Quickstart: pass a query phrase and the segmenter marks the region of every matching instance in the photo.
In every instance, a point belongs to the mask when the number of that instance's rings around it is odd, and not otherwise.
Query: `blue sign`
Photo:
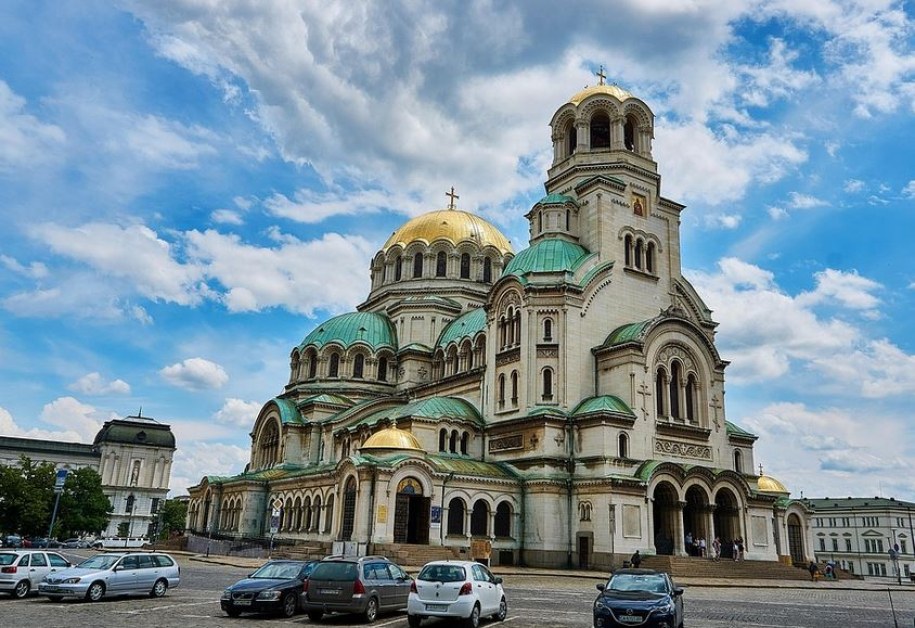
[[[57,492],[63,489],[68,473],[68,469],[59,469],[56,474],[56,478],[54,488]]]

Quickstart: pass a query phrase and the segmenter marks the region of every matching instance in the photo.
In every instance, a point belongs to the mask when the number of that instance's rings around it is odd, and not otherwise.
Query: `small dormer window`
[[[438,252],[436,259],[436,277],[445,277],[447,268],[447,260],[445,252]]]

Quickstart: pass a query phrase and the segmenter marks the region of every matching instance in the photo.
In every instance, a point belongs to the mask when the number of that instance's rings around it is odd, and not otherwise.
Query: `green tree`
[[[19,467],[3,467],[0,471],[0,529],[7,532],[14,532],[29,536],[42,536],[47,533],[54,497],[53,488],[56,472],[54,465],[47,462],[36,463],[26,456],[21,456]]]
[[[158,535],[160,539],[167,539],[173,531],[184,531],[187,511],[187,502],[183,500],[168,500],[162,505],[160,513],[161,523]]]
[[[67,538],[92,534],[98,535],[108,526],[109,518],[110,502],[103,492],[101,478],[98,472],[91,468],[86,467],[69,473],[61,496],[57,521],[53,535],[59,538]]]
[[[118,537],[124,538],[129,536],[130,524],[125,521],[118,524],[117,533]]]

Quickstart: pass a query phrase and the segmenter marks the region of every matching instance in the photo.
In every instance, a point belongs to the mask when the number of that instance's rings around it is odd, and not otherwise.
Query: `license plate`
[[[46,586],[46,587],[41,588],[40,590],[44,592],[54,593],[61,592],[65,592],[66,590],[55,587]]]
[[[432,612],[440,612],[447,611],[449,605],[441,604],[426,604],[426,610]]]
[[[638,623],[642,621],[642,617],[635,615],[620,615],[618,618],[620,622],[631,623]]]
[[[330,589],[319,589],[319,594],[324,595],[338,595],[339,591],[338,590]]]
[[[252,602],[250,601],[252,600],[236,600],[235,602],[234,600],[234,605],[239,606],[250,606]]]

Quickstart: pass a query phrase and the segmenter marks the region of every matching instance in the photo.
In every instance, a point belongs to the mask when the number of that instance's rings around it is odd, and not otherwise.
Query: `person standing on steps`
[[[639,550],[636,550],[634,554],[631,556],[630,563],[633,568],[639,568],[642,562],[642,558]]]

